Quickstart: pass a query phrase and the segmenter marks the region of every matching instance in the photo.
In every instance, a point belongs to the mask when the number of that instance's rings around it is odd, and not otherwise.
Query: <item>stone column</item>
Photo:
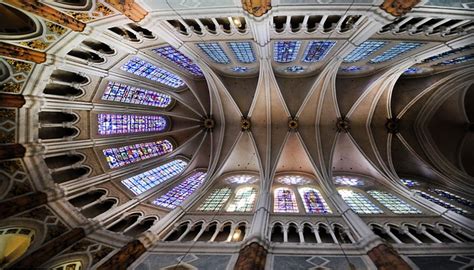
[[[260,243],[255,242],[251,242],[251,243],[245,246],[240,250],[238,258],[234,268],[236,270],[264,270],[266,261],[267,252],[267,248]]]
[[[47,203],[48,197],[46,193],[42,192],[34,192],[10,199],[6,200],[0,202],[0,219],[4,219],[16,214],[32,209],[43,204]]]
[[[378,270],[408,270],[412,269],[400,256],[393,248],[391,248],[384,244],[381,244],[370,250],[367,254],[374,263]]]
[[[50,259],[59,253],[75,243],[79,241],[87,235],[85,228],[78,227],[71,230],[50,241],[27,256],[24,257],[20,260],[10,267],[10,269],[36,269],[45,263]]]

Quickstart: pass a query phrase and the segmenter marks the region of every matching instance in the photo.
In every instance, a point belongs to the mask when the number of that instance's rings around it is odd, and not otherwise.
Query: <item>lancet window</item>
[[[173,73],[158,67],[146,61],[136,57],[133,57],[121,67],[122,70],[150,80],[155,81],[174,88],[178,88],[184,86],[184,81],[177,75]]]
[[[181,183],[173,188],[165,194],[152,202],[155,204],[164,207],[173,209],[180,205],[201,186],[205,179],[208,173],[199,171],[194,173],[189,176]]]
[[[106,88],[102,97],[102,100],[112,101],[132,104],[136,104],[157,107],[161,108],[165,108],[169,106],[172,102],[171,96],[157,92],[144,89],[120,83],[114,82],[109,82]]]
[[[140,143],[132,145],[124,146],[116,148],[112,148],[104,149],[103,152],[110,167],[111,168],[117,168],[126,165],[153,157],[160,156],[173,151],[173,144],[167,139],[148,143]]]
[[[169,124],[169,120],[166,116],[158,115],[142,115],[120,114],[114,114],[102,113],[98,115],[98,133],[102,135],[125,134],[130,133],[153,132],[160,132],[164,131],[168,128]]]

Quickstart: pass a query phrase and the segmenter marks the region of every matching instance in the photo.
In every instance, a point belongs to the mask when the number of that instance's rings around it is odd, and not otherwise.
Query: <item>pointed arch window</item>
[[[301,41],[277,41],[274,45],[274,61],[281,63],[287,63],[291,62],[295,60],[301,46]]]
[[[177,65],[181,68],[196,76],[201,77],[203,76],[202,70],[200,69],[198,65],[194,63],[191,59],[182,53],[171,46],[164,46],[162,47],[156,48],[152,50],[155,53],[166,59],[171,62],[175,63]]]
[[[469,214],[469,212],[464,210],[449,203],[437,198],[430,195],[425,192],[418,190],[414,190],[416,194],[430,201],[456,213],[460,214],[465,215]]]
[[[231,193],[231,189],[229,188],[222,188],[220,189],[216,189],[212,191],[212,192],[205,200],[197,209],[199,211],[219,211],[227,200],[229,199]]]
[[[173,88],[177,88],[181,87],[185,85],[184,81],[177,75],[173,73],[158,67],[146,61],[136,57],[133,57],[124,64],[121,68],[122,70],[150,80],[155,81]]]
[[[300,175],[283,175],[285,176],[280,176],[276,178],[276,181],[283,184],[288,185],[300,185],[309,184],[311,181],[311,179],[307,177]]]
[[[446,60],[443,61],[434,65],[434,66],[438,66],[453,65],[463,63],[474,60],[474,54],[470,54],[468,55],[460,56],[452,59]]]
[[[384,191],[370,190],[371,191],[367,191],[367,193],[377,200],[380,203],[391,211],[396,214],[420,214],[421,212],[419,210],[392,194]]]
[[[215,62],[219,64],[229,64],[230,62],[229,58],[220,45],[216,42],[211,42],[209,43],[198,43],[197,46],[211,59]]]
[[[414,187],[415,186],[419,186],[419,182],[411,179],[400,179],[400,180],[403,184],[404,185],[410,188]]]
[[[427,63],[435,61],[461,52],[469,50],[474,48],[474,44],[470,44],[463,47],[455,49],[430,57],[423,60],[422,63]]]
[[[152,202],[155,204],[164,207],[173,209],[180,205],[201,186],[204,181],[207,174],[206,172],[195,172],[188,177],[181,183],[177,186],[176,186],[165,194]]]
[[[303,187],[305,188],[299,188],[298,190],[302,199],[303,200],[305,209],[307,213],[332,213],[331,209],[329,207],[319,191],[319,190],[313,188],[309,188]]]
[[[157,92],[144,89],[120,83],[109,81],[107,86],[102,96],[102,100],[119,102],[123,103],[144,105],[162,108],[166,108],[172,103],[173,99],[168,95]]]
[[[334,182],[336,185],[355,186],[362,186],[364,185],[364,181],[361,179],[357,177],[351,176],[336,176],[334,177],[333,178]]]
[[[242,187],[237,190],[234,198],[227,208],[227,212],[248,212],[253,210],[254,204],[254,203],[256,199],[257,192],[255,188],[251,187]]]
[[[239,175],[234,175],[227,177],[226,177],[224,181],[230,184],[250,184],[254,183],[258,181],[258,177],[254,175],[241,174]]]
[[[305,50],[303,58],[303,62],[317,62],[323,60],[336,43],[337,42],[331,41],[310,41]]]
[[[454,201],[462,205],[472,208],[474,208],[474,203],[471,201],[465,198],[459,196],[450,192],[444,190],[438,189],[430,189],[430,191],[431,191],[442,197],[446,198],[446,199]]]
[[[384,212],[369,200],[369,199],[360,193],[349,189],[341,189],[337,191],[339,192],[339,193],[346,203],[350,206],[352,210],[359,214],[380,214]]]
[[[424,44],[423,43],[415,42],[402,42],[400,43],[386,51],[380,55],[370,60],[370,63],[374,64],[388,61],[402,54],[420,47]]]
[[[237,59],[240,63],[252,63],[256,61],[256,59],[253,51],[251,42],[229,42],[228,45],[229,47],[232,51]]]
[[[102,113],[98,115],[98,133],[102,135],[125,134],[130,133],[153,132],[162,132],[166,130],[169,126],[169,118],[165,116],[161,115],[142,115],[120,114],[114,114]]]
[[[279,213],[299,213],[295,195],[292,190],[291,190],[287,188],[277,188],[274,192],[274,212]]]
[[[178,175],[183,172],[187,165],[187,161],[180,159],[174,160],[142,173],[132,177],[122,180],[122,184],[124,185],[131,191],[136,195],[138,195]]]
[[[351,63],[356,62],[362,60],[366,58],[370,55],[379,50],[387,44],[387,42],[383,41],[365,41],[357,47],[350,53],[344,58],[344,63]]]
[[[160,156],[169,153],[173,151],[173,144],[167,139],[148,143],[140,143],[132,145],[113,148],[104,149],[103,153],[110,168],[116,168],[136,162],[147,159],[153,157]]]

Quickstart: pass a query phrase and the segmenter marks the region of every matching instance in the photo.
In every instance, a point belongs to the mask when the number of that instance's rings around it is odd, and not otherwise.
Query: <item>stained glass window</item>
[[[165,47],[161,47],[151,50],[167,60],[176,64],[181,68],[196,76],[202,77],[203,75],[202,71],[201,70],[197,64],[193,63],[193,61],[185,55],[171,46],[163,46]]]
[[[292,66],[285,68],[285,71],[291,73],[300,73],[304,71],[304,68],[301,66]]]
[[[344,67],[340,69],[341,71],[346,72],[355,72],[363,70],[363,67],[359,66],[347,66],[349,67]]]
[[[155,204],[164,207],[173,209],[180,205],[192,194],[201,186],[204,181],[207,174],[206,172],[195,172],[188,177],[181,183],[173,188],[165,194],[152,202]]]
[[[295,194],[290,189],[284,188],[277,188],[274,192],[274,212],[279,213],[297,213],[299,212],[296,200]]]
[[[403,74],[407,75],[412,74],[420,73],[421,71],[421,69],[416,67],[411,67],[407,69],[406,69]]]
[[[122,184],[124,185],[136,195],[138,195],[168,180],[178,175],[183,172],[186,167],[188,163],[181,159],[176,159],[160,166],[124,180],[122,180]]]
[[[291,62],[295,60],[298,53],[301,45],[301,41],[277,41],[274,45],[274,61],[281,63],[287,63]]]
[[[469,200],[459,196],[447,191],[439,189],[431,189],[429,190],[441,196],[450,200],[452,200],[460,204],[467,206],[471,208],[474,208],[474,204],[473,202]]]
[[[125,71],[136,75],[142,77],[155,81],[174,88],[178,88],[184,86],[184,82],[180,77],[175,74],[168,71],[155,66],[154,65],[139,58],[133,57],[126,63],[120,68]]]
[[[456,213],[465,215],[468,214],[470,213],[460,208],[453,205],[442,200],[432,196],[422,191],[416,190],[415,189],[416,194],[430,201]]]
[[[215,42],[210,42],[212,43],[198,43],[197,46],[210,58],[215,62],[221,64],[227,64],[231,63],[227,55],[219,44]]]
[[[222,188],[220,189],[216,189],[212,191],[212,192],[205,200],[197,209],[199,211],[219,211],[227,200],[229,199],[231,193],[231,189],[229,188]]]
[[[391,211],[396,214],[416,214],[421,213],[419,210],[392,194],[384,191],[381,191],[372,190],[366,192],[371,195],[374,198],[380,203],[386,207]]]
[[[310,41],[305,50],[303,58],[303,62],[317,62],[323,60],[325,57],[334,46],[337,43],[333,41]]]
[[[471,61],[474,59],[474,54],[469,54],[471,55],[467,55],[461,56],[456,58],[443,61],[434,65],[435,66],[441,66],[458,64],[466,62]]]
[[[259,178],[257,176],[253,175],[248,175],[244,174],[242,175],[233,175],[225,178],[224,182],[225,181],[230,184],[251,184],[257,182]]]
[[[168,121],[170,120],[165,116],[159,115],[141,115],[119,114],[98,114],[98,132],[100,135],[123,134],[129,133],[152,132],[160,132],[165,131],[169,125]]]
[[[341,196],[351,209],[357,213],[362,214],[379,214],[384,212],[378,207],[374,204],[367,198],[363,195],[358,192],[348,189],[340,189],[338,191]]]
[[[302,185],[307,184],[311,182],[311,179],[307,177],[299,175],[285,175],[283,176],[278,176],[276,179],[277,182],[288,185]]]
[[[435,61],[443,58],[447,56],[453,55],[457,53],[472,49],[474,48],[474,44],[472,44],[459,48],[455,49],[433,56],[423,60],[422,62],[425,63],[427,63]]]
[[[365,41],[357,47],[343,59],[345,63],[350,63],[359,61],[366,58],[367,57],[373,53],[377,51],[387,44],[387,42],[383,41]]]
[[[252,47],[251,42],[229,42],[228,45],[229,47],[233,52],[238,61],[242,63],[252,63],[256,61],[256,60]]]
[[[357,177],[349,176],[335,176],[334,178],[333,176],[334,183],[337,185],[356,186],[360,186],[364,185],[364,181]]]
[[[132,145],[116,148],[112,148],[104,149],[103,152],[110,167],[111,168],[116,168],[142,160],[172,152],[173,150],[173,146],[171,142],[167,140],[163,140],[154,142],[146,143],[140,143]]]
[[[171,96],[153,91],[148,90],[124,84],[113,82],[109,82],[106,88],[102,97],[102,100],[113,101],[125,103],[136,104],[165,108],[171,104],[172,100]]]
[[[244,73],[248,71],[250,69],[247,67],[235,66],[237,67],[233,67],[230,69],[234,72],[240,73]]]
[[[420,184],[417,181],[409,179],[400,179],[401,182],[406,186],[411,188],[412,187],[417,186]]]
[[[400,55],[409,51],[417,48],[423,45],[423,43],[415,42],[402,42],[400,43],[386,51],[380,55],[370,60],[370,63],[379,63],[383,62],[388,61]]]
[[[309,188],[299,188],[298,190],[302,199],[303,200],[305,209],[307,213],[332,213],[326,202],[317,189]]]
[[[251,187],[243,187],[238,189],[234,198],[227,208],[228,213],[229,212],[248,212],[253,210],[254,204],[254,203],[256,199],[257,192],[255,188]]]

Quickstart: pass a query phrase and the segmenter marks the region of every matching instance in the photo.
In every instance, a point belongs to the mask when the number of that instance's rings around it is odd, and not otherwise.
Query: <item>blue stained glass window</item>
[[[173,209],[180,205],[201,186],[204,181],[207,174],[206,172],[195,172],[188,177],[181,183],[177,186],[176,186],[165,194],[153,201],[154,204],[168,208]]]
[[[299,192],[301,197],[303,200],[305,209],[307,213],[332,213],[331,209],[328,206],[326,202],[318,190],[311,188],[299,188]]]
[[[212,42],[210,43],[198,43],[197,46],[210,58],[215,62],[221,64],[229,64],[230,62],[229,58],[220,45],[216,42]]]
[[[242,67],[238,66],[236,67],[232,67],[231,70],[238,73],[244,73],[248,71],[250,69],[247,67]]]
[[[334,182],[336,185],[355,186],[362,186],[364,185],[364,181],[361,179],[357,177],[349,176],[334,176],[333,178]]]
[[[411,68],[406,69],[403,74],[407,75],[411,74],[415,74],[420,72],[421,70],[420,68],[414,67],[409,67]]]
[[[298,53],[301,45],[301,41],[277,41],[274,45],[274,61],[281,63],[287,63],[291,62],[295,60]]]
[[[287,67],[285,70],[286,72],[293,73],[300,73],[304,71],[304,68],[301,66],[290,66],[291,67]]]
[[[155,66],[154,65],[139,58],[133,57],[126,63],[120,68],[125,71],[163,84],[174,88],[178,88],[184,86],[184,82],[180,77],[175,74],[168,71]]]
[[[387,42],[383,41],[365,41],[357,47],[343,59],[345,63],[350,63],[359,61],[366,58],[367,57],[373,53],[377,51],[387,44]]]
[[[346,72],[355,72],[360,71],[364,68],[360,66],[347,66],[349,67],[344,67],[340,69],[341,71]]]
[[[460,208],[453,205],[442,200],[432,196],[422,191],[416,190],[415,189],[416,194],[430,201],[456,213],[465,215],[468,214],[470,213]]]
[[[169,125],[168,121],[170,120],[165,116],[159,115],[142,115],[120,114],[109,114],[103,113],[98,115],[98,133],[101,135],[124,134],[129,133],[152,132],[160,132],[165,131]]]
[[[379,63],[383,62],[388,61],[400,55],[409,51],[417,48],[423,45],[423,43],[415,42],[402,42],[400,43],[386,51],[380,55],[370,60],[370,63]]]
[[[102,97],[102,100],[114,101],[118,102],[151,106],[163,108],[167,107],[171,104],[172,100],[171,96],[153,91],[143,89],[136,87],[114,82],[109,82],[106,88]]]
[[[439,54],[428,58],[423,60],[422,62],[425,63],[427,63],[435,61],[445,57],[448,56],[461,52],[469,50],[474,48],[474,44],[472,44],[459,48],[455,49]]]
[[[165,47],[161,47],[151,50],[167,60],[176,64],[181,68],[186,70],[192,74],[200,77],[204,76],[201,70],[197,64],[193,63],[193,61],[182,53],[171,46],[163,46]]]
[[[411,188],[412,187],[417,186],[420,184],[417,181],[409,179],[400,179],[401,182],[406,186]]]
[[[124,180],[122,180],[122,184],[124,185],[136,195],[138,195],[178,175],[183,172],[186,167],[188,163],[181,159],[176,159],[160,166]]]
[[[459,196],[447,191],[439,189],[431,189],[429,190],[443,197],[456,202],[463,205],[467,206],[471,208],[474,208],[474,204],[473,202],[469,200]]]
[[[325,57],[334,46],[337,43],[333,41],[311,41],[307,46],[305,51],[304,53],[303,62],[315,62],[323,60]]]
[[[111,168],[115,168],[146,159],[157,156],[160,156],[173,151],[173,146],[171,142],[167,140],[158,141],[147,143],[140,143],[132,145],[119,147],[120,148],[112,148],[104,149],[103,152],[110,167]]]
[[[474,59],[474,54],[471,54],[462,56],[456,58],[443,61],[434,65],[435,66],[441,66],[458,64],[466,62],[471,61]]]
[[[238,61],[242,63],[252,63],[256,61],[256,60],[252,47],[251,42],[229,42],[228,45],[229,47],[233,52]]]
[[[299,212],[297,204],[295,195],[292,190],[285,188],[277,188],[274,192],[274,212],[279,213],[297,213]]]

